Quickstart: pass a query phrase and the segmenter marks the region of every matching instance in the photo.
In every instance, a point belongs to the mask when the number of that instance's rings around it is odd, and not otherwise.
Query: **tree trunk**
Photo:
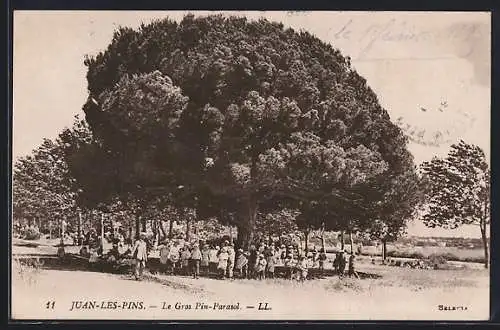
[[[349,232],[350,247],[351,251],[349,252],[353,253],[354,251],[353,243],[353,239],[352,232]]]
[[[174,220],[171,218],[169,221],[169,231],[168,238],[171,239],[173,238],[173,226]]]
[[[340,234],[341,246],[341,250],[344,250],[345,246],[344,245],[344,231],[341,231]]]
[[[77,239],[78,245],[81,245],[82,226],[82,216],[81,212],[78,212],[78,230],[77,235],[78,235]]]
[[[186,241],[189,242],[191,237],[190,238],[191,227],[190,229],[191,225],[191,220],[189,216],[187,216],[186,219]]]
[[[308,251],[308,245],[309,231],[307,230],[304,231],[305,243],[305,253],[309,252]]]
[[[257,212],[258,206],[255,200],[250,197],[247,202],[246,213],[244,217],[245,221],[238,225],[238,235],[237,239],[239,247],[247,250],[249,246],[253,243]]]
[[[250,229],[250,226],[252,226],[251,222],[251,218],[249,218],[249,223],[237,227],[238,234],[237,235],[237,244],[240,248],[247,249],[248,249],[251,244],[253,243],[254,237],[254,233],[252,229]]]
[[[103,248],[104,238],[104,213],[101,213],[101,248]]]
[[[60,239],[62,245],[63,242],[63,238],[64,230],[63,226],[64,227],[63,219],[61,217],[60,224]]]
[[[321,245],[324,252],[326,252],[325,245],[325,239],[324,235],[325,229],[325,224],[323,223],[322,222],[321,238]]]
[[[167,238],[167,231],[164,226],[164,221],[160,220],[159,221],[159,227],[161,235],[162,240],[163,239]]]
[[[138,215],[136,215],[135,222],[135,239],[138,239],[139,237],[141,221],[141,217]]]
[[[141,217],[142,232],[147,232],[147,219],[143,217]]]
[[[489,267],[489,252],[488,241],[486,233],[486,219],[482,219],[480,222],[481,236],[484,250],[484,254],[485,258],[484,265],[486,269]]]
[[[382,242],[382,259],[384,263],[385,263],[387,256],[387,243],[384,239]]]

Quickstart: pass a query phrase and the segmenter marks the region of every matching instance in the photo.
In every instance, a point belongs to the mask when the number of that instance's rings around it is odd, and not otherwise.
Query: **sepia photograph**
[[[11,320],[137,320],[180,321],[304,320],[487,321],[490,317],[490,203],[491,13],[485,12],[288,11],[15,11],[13,17],[12,194],[10,300]]]

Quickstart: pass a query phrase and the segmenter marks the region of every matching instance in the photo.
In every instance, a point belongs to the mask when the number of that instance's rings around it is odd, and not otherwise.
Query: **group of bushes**
[[[434,260],[438,263],[443,263],[440,261],[454,261],[467,262],[484,263],[484,257],[460,257],[454,254],[449,252],[445,253],[434,253],[428,256],[427,257],[420,252],[416,251],[415,252],[401,251],[389,251],[387,255],[390,257],[401,258],[424,259]]]
[[[23,238],[27,240],[36,240],[40,239],[41,235],[40,231],[36,228],[30,227],[31,228],[27,228],[22,235]]]

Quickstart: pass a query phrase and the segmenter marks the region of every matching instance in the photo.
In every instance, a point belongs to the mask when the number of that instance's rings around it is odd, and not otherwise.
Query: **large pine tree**
[[[197,17],[188,14],[179,24],[168,19],[155,21],[136,30],[120,27],[106,51],[86,59],[89,100],[84,107],[87,120],[101,146],[101,151],[92,154],[102,157],[106,171],[92,179],[107,182],[109,194],[134,194],[141,196],[146,192],[176,195],[178,185],[184,186],[183,193],[205,210],[226,208],[233,212],[241,243],[252,241],[258,209],[272,199],[300,201],[327,200],[330,214],[344,214],[345,203],[352,203],[354,208],[363,197],[363,186],[373,180],[414,171],[413,160],[406,147],[406,138],[380,105],[376,95],[340,52],[307,32],[285,29],[283,25],[265,20],[249,21],[245,18],[217,16]],[[379,198],[383,198],[386,188],[391,189],[389,184],[380,184]]]

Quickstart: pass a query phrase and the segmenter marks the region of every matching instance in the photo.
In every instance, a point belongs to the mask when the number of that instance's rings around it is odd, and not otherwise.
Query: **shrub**
[[[483,257],[466,257],[464,258],[463,258],[459,261],[468,262],[479,263],[483,263],[485,262],[485,258]]]
[[[37,229],[33,228],[27,228],[24,234],[24,239],[29,240],[35,240],[40,239],[41,234],[40,233]]]
[[[409,254],[409,258],[420,259],[422,259],[426,257],[420,252],[413,252]]]
[[[415,252],[400,251],[394,250],[396,251],[390,251],[387,253],[388,257],[404,258],[423,259],[424,257],[424,255],[422,253],[417,251]]]
[[[446,254],[431,254],[428,258],[429,262],[434,265],[442,265],[446,264],[449,259],[446,258]]]
[[[332,281],[328,287],[327,285],[327,289],[335,291],[348,292],[352,291],[359,292],[363,291],[363,288],[359,282],[353,279],[348,278],[344,278],[342,279],[338,279],[338,280],[334,282]]]
[[[17,259],[13,260],[12,267],[13,271],[13,275],[16,280],[20,280],[26,284],[31,285],[35,284],[37,279],[37,275],[40,271],[43,264],[42,262],[35,258],[28,258],[26,259]]]

